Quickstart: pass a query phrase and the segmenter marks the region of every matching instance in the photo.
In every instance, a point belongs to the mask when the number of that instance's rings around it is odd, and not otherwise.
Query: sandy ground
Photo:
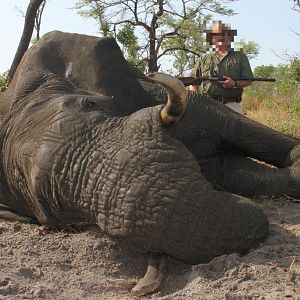
[[[0,299],[137,299],[130,294],[131,289],[146,270],[146,256],[133,252],[128,245],[116,241],[101,233],[97,227],[86,225],[61,231],[55,230],[47,230],[37,225],[14,222],[0,221]],[[216,258],[207,264],[191,266],[169,257],[166,278],[160,291],[152,295],[142,297],[142,299],[233,299],[237,300],[248,299],[300,299],[300,202],[283,199],[265,200],[260,203],[268,216],[271,224],[269,238],[257,248],[252,250],[246,255],[241,257],[237,254],[226,255]]]

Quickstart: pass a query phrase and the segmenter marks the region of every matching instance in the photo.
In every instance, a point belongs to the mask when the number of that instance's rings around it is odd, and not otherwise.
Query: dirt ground
[[[132,252],[129,246],[114,240],[100,232],[97,227],[86,225],[61,231],[55,230],[47,230],[37,225],[14,222],[0,221],[0,299],[66,299],[70,300],[81,299],[138,299],[130,294],[131,289],[146,270],[146,256]],[[232,299],[236,300],[249,299],[300,299],[300,202],[284,199],[277,199],[268,200],[264,199],[260,204],[269,218],[271,226],[268,239],[257,248],[252,250],[246,255],[241,257],[237,254],[226,255],[216,258],[207,264],[191,266],[171,258],[168,259],[168,268],[166,278],[160,291],[152,295],[142,297],[142,299]]]

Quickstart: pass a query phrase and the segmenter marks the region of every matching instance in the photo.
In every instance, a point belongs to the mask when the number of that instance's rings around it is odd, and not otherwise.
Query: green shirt
[[[203,76],[220,77],[224,76],[235,77],[248,77],[253,78],[253,74],[247,56],[243,52],[237,51],[230,51],[220,62],[215,52],[211,52],[204,55],[199,58],[195,67],[193,75],[199,77]],[[200,87],[199,91],[202,93],[207,94],[213,97],[230,97],[241,96],[243,92],[243,88],[231,88],[233,89],[224,88],[220,82],[214,81],[203,81]]]

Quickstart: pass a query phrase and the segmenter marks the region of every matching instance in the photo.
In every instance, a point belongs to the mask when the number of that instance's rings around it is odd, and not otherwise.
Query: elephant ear
[[[48,77],[60,77],[62,81],[66,80],[76,88],[83,90],[108,96],[112,96],[122,114],[129,114],[142,108],[152,106],[155,104],[153,97],[144,90],[138,80],[137,74],[125,59],[115,39],[110,37],[103,38],[57,31],[53,31],[43,36],[38,43],[29,49],[23,58],[14,77],[15,84],[11,84],[13,89],[18,89],[20,81],[27,91],[37,86],[39,82],[35,78],[42,78],[46,82]],[[63,84],[60,84],[57,89],[63,90]],[[56,86],[53,84],[53,93],[55,93]],[[36,84],[32,84],[32,82],[37,82]]]
[[[292,151],[291,151],[286,159],[285,165],[289,166],[290,165],[294,163],[299,162],[300,164],[300,139],[299,141],[299,145],[293,148]]]
[[[288,156],[286,160],[286,166],[289,166],[289,172],[291,176],[297,183],[298,195],[300,195],[300,142],[299,145],[298,145],[292,149]]]

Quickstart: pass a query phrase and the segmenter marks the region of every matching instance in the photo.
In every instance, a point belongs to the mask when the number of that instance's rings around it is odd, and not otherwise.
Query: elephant
[[[209,97],[187,90],[177,78],[161,73],[153,73],[146,76],[127,62],[114,38],[110,37],[101,38],[79,34],[54,31],[48,33],[36,44],[27,50],[12,80],[0,100],[0,144],[1,150],[0,173],[0,201],[2,209],[15,216],[56,227],[63,227],[71,223],[88,222],[97,224],[102,231],[127,242],[135,249],[149,254],[148,269],[145,276],[132,291],[141,296],[160,287],[165,264],[165,255],[171,256],[190,264],[204,263],[219,255],[236,252],[244,253],[264,240],[268,233],[268,221],[261,208],[248,198],[259,195],[300,197],[300,140],[277,132],[233,111]]]

